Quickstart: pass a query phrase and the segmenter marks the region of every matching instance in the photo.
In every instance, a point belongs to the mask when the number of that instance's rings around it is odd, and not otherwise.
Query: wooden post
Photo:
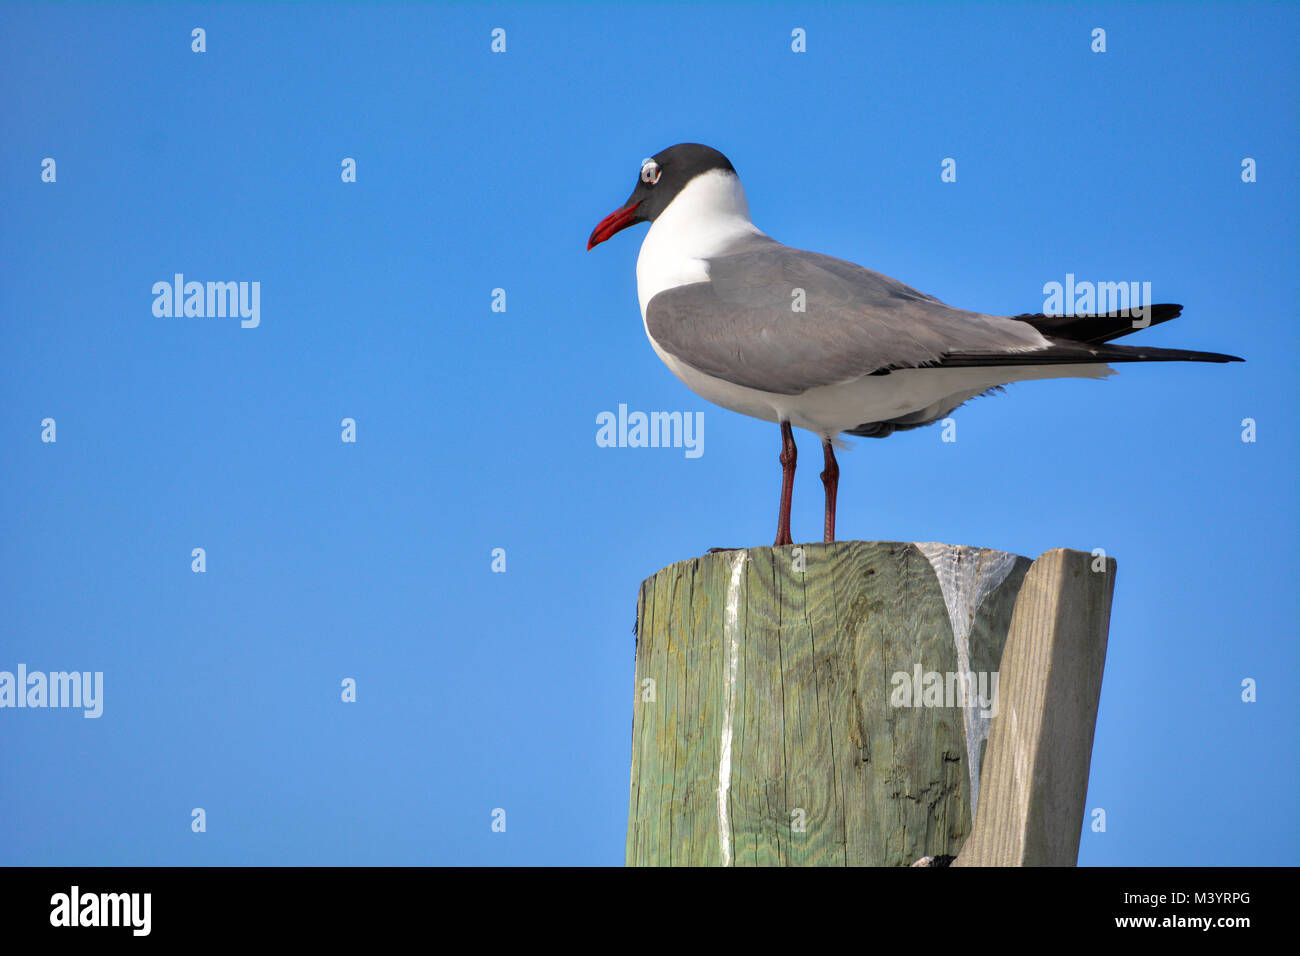
[[[626,859],[628,865],[910,865],[925,857],[952,859],[964,848],[978,814],[984,748],[1006,707],[1003,649],[1030,560],[1003,552],[940,544],[844,542],[716,553],[674,564],[643,582],[638,604],[631,785]],[[985,767],[984,777],[1003,806],[1005,785]],[[1104,572],[1107,614],[1113,561]],[[1100,627],[1104,657],[1105,614],[1088,619]],[[1078,581],[1059,575],[1048,579],[1070,588]],[[1025,613],[1027,629],[1039,626],[1041,616]]]
[[[1058,548],[1037,559],[1022,584],[1001,662],[1004,714],[994,721],[982,773],[982,804],[972,833],[955,862],[956,866],[1068,866],[1076,864],[1084,814],[1092,744],[1103,670],[1116,562]]]

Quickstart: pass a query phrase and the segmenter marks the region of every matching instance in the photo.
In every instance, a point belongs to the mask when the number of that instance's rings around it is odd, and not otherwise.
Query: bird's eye
[[[658,164],[652,159],[646,158],[643,162],[640,179],[646,183],[652,185],[656,184],[661,177],[662,171]]]

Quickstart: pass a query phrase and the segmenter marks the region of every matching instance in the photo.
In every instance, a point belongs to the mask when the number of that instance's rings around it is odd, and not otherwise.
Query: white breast
[[[642,243],[637,263],[638,294],[643,321],[649,300],[658,293],[678,286],[708,280],[706,259],[723,254],[739,240],[762,234],[750,220],[748,204],[738,177],[732,172],[713,170],[697,177],[687,184],[652,224]]]

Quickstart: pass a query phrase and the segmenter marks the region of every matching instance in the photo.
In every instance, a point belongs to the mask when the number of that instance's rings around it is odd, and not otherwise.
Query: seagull
[[[792,429],[797,426],[819,436],[824,451],[825,541],[834,541],[839,468],[833,451],[842,434],[879,438],[939,421],[969,400],[1017,381],[1065,377],[1101,378],[1114,373],[1107,363],[1154,361],[1242,362],[1242,358],[1216,353],[1107,344],[1114,338],[1179,316],[1181,305],[1150,305],[1140,325],[1127,310],[1091,315],[1024,314],[1006,317],[954,308],[895,279],[845,260],[782,245],[752,224],[744,190],[732,163],[716,148],[683,142],[642,161],[636,186],[626,203],[598,223],[588,240],[588,251],[633,224],[649,222],[636,265],[638,297],[645,331],[656,354],[683,383],[710,403],[780,425],[782,486],[775,546],[791,545],[790,512],[797,451]]]

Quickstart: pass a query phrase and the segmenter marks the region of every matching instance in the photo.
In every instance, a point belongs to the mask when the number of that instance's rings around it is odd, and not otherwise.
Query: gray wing
[[[681,286],[655,295],[646,306],[647,331],[663,349],[696,369],[735,384],[780,394],[798,394],[811,388],[849,381],[878,370],[932,363],[951,353],[1016,352],[1045,348],[1047,340],[1028,323],[956,309],[887,276],[840,259],[787,247],[763,235],[749,240],[735,252],[708,260],[710,281]],[[805,311],[797,311],[801,294]]]

